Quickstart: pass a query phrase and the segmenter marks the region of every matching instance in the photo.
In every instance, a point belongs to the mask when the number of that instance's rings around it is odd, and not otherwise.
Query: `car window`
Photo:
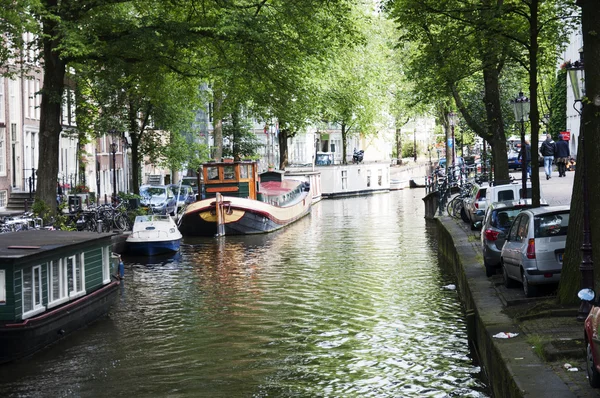
[[[527,198],[532,198],[532,189],[531,187],[528,187],[526,188]],[[519,189],[519,194],[521,198],[523,198],[522,191],[523,193],[522,189],[523,188]]]
[[[558,214],[554,213],[554,214],[539,215],[534,218],[534,237],[539,238],[557,236],[566,236],[567,234],[569,218],[569,213],[562,213]]]
[[[480,191],[481,192],[479,196],[480,200],[484,200],[486,197],[487,188],[481,188]]]
[[[498,191],[498,201],[505,201],[514,200],[514,193],[512,189],[510,190],[506,190]]]
[[[500,229],[506,232],[510,227],[517,216],[522,210],[521,208],[515,208],[513,209],[509,208],[507,209],[503,209],[495,211],[492,217],[491,225],[496,228]]]
[[[516,237],[515,240],[519,242],[521,242],[527,238],[528,231],[529,225],[529,218],[527,215],[523,215],[520,222],[516,233]]]
[[[516,239],[516,234],[519,227],[520,222],[522,218],[523,217],[517,217],[510,229],[508,235],[507,240],[515,241]]]

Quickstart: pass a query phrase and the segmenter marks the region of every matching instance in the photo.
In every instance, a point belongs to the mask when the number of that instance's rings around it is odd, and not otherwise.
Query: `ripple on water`
[[[111,311],[111,316],[15,368],[0,368],[0,378],[7,381],[0,386],[0,396],[96,396],[129,395],[133,396],[374,397],[485,397],[486,388],[478,378],[480,370],[470,357],[464,315],[456,292],[440,288],[454,281],[439,268],[435,232],[424,222],[421,201],[410,189],[384,195],[325,201],[316,205],[314,213],[284,230],[268,235],[214,239],[186,239],[178,256],[148,263],[137,259],[126,262],[127,272],[118,305]]]

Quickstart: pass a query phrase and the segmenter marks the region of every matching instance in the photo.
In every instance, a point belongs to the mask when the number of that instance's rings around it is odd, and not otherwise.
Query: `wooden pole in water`
[[[216,209],[217,223],[217,231],[216,235],[217,237],[225,235],[224,228],[223,200],[221,194],[217,192],[216,195],[216,206],[215,211]]]

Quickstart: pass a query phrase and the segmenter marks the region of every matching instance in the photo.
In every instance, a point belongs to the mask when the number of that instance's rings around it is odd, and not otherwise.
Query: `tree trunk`
[[[397,157],[396,164],[398,165],[402,165],[402,141],[401,130],[400,128],[396,128],[395,133],[396,137],[396,147]]]
[[[537,60],[539,47],[538,42],[538,34],[539,36],[538,25],[539,0],[531,0],[529,5],[530,9],[530,36],[529,59],[529,78],[530,102],[531,150],[531,160],[532,170],[531,174],[532,196],[532,204],[535,208],[540,206],[540,190],[538,153],[539,141],[539,111],[537,103],[538,97],[537,93],[538,87],[537,75],[538,73],[538,64]]]
[[[41,100],[39,146],[39,161],[37,173],[37,180],[36,199],[46,204],[53,215],[57,209],[56,192],[57,187],[60,134],[62,129],[60,121],[65,72],[66,68],[65,62],[61,59],[58,49],[59,43],[53,38],[60,37],[56,20],[51,17],[42,19],[44,36],[42,38],[43,45],[44,75]]]
[[[495,52],[487,56],[493,59],[485,60],[490,62],[489,66],[485,67],[483,71],[485,92],[484,97],[487,126],[490,138],[487,140],[491,147],[494,175],[494,179],[500,181],[509,181],[508,159],[506,147],[506,140],[500,100],[499,79],[499,73],[496,65],[498,64]]]
[[[139,195],[140,180],[141,170],[141,163],[139,155],[139,138],[138,134],[130,134],[132,142],[131,150],[132,162],[132,189],[134,194]]]
[[[280,156],[279,169],[281,170],[285,170],[287,166],[288,162],[288,128],[281,128],[278,135],[278,140]],[[279,126],[282,126],[281,120],[280,122]]]
[[[222,157],[223,151],[223,133],[222,129],[223,123],[223,111],[222,107],[223,103],[223,94],[218,85],[213,88],[214,95],[213,118],[213,122],[214,152],[213,156],[215,160],[220,161]]]
[[[600,173],[597,172],[600,165],[600,100],[600,71],[596,66],[600,60],[600,38],[597,34],[597,28],[600,24],[600,2],[594,1],[580,1],[576,4],[582,5],[582,29],[584,46],[585,74],[585,90],[587,98],[591,101],[586,101],[582,113],[575,179],[571,204],[571,208],[565,256],[559,289],[559,300],[565,303],[578,301],[576,294],[582,280],[579,268],[581,261],[581,245],[583,233],[584,202],[588,203],[590,215],[589,220],[590,224],[593,258],[597,259],[593,267],[593,274],[594,286],[599,286],[600,266],[600,203],[594,199],[600,196]],[[588,198],[584,198],[582,186],[584,176],[588,183]]]
[[[346,165],[347,161],[346,157],[347,155],[346,151],[347,139],[347,131],[346,129],[347,127],[345,123],[341,123],[342,143],[342,164]]]
[[[581,135],[580,133],[578,145],[580,149],[577,159],[577,166],[575,173],[570,208],[569,226],[560,281],[557,295],[558,299],[561,304],[573,304],[578,302],[577,293],[580,288],[581,282],[581,273],[579,268],[581,261],[581,246],[583,239],[583,176],[581,164],[585,163],[583,151],[581,145]]]

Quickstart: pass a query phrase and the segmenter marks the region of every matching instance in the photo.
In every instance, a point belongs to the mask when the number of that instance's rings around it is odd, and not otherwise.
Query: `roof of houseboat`
[[[301,181],[295,180],[291,180],[275,181],[261,182],[260,187],[260,193],[264,195],[268,195],[272,196],[279,195],[289,192],[297,188]]]
[[[61,248],[88,243],[94,241],[105,240],[113,235],[112,233],[101,233],[78,231],[59,231],[37,230],[27,230],[18,232],[6,233],[0,234],[0,260],[3,258],[17,258],[26,257]]]

